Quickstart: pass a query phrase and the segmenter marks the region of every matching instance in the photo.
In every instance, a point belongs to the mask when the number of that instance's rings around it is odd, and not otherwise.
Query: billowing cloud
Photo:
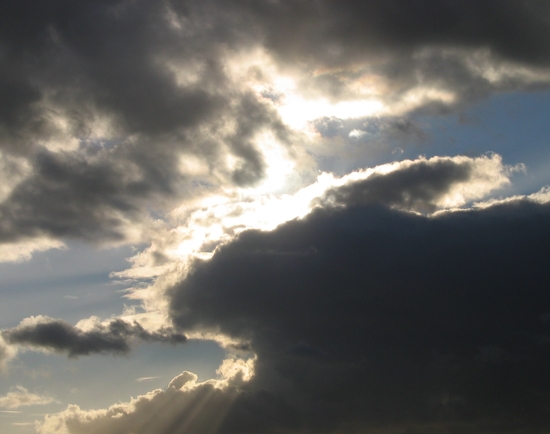
[[[23,406],[42,405],[49,404],[56,401],[52,396],[44,396],[35,394],[30,392],[25,388],[21,386],[18,386],[14,388],[4,396],[0,396],[0,408],[16,409]]]
[[[3,339],[9,344],[67,354],[70,358],[97,353],[105,353],[124,354],[130,351],[132,343],[143,341],[177,343],[185,342],[186,338],[183,334],[174,332],[166,327],[153,332],[145,330],[138,322],[129,323],[119,319],[110,320],[107,324],[95,323],[85,329],[77,328],[62,320],[39,316],[25,319],[17,327],[1,331]]]
[[[84,2],[76,6],[63,1],[43,7],[39,2],[26,1],[19,4],[3,5],[0,13],[7,23],[0,34],[2,52],[0,59],[7,72],[0,77],[2,100],[0,111],[0,163],[8,168],[2,174],[11,174],[2,187],[0,242],[11,243],[36,238],[75,238],[93,242],[140,242],[151,228],[150,212],[163,214],[180,201],[202,195],[204,187],[216,190],[220,184],[247,186],[255,184],[265,176],[265,157],[257,142],[259,134],[270,133],[282,148],[288,145],[289,136],[274,109],[256,98],[252,92],[227,75],[222,64],[225,56],[221,40],[211,40],[199,27],[189,33],[176,25],[168,2],[108,3]]]

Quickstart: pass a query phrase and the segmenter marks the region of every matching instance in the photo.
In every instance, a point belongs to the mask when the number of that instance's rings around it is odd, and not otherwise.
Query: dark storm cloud
[[[368,429],[442,433],[457,430],[472,432],[542,432],[548,428],[550,337],[547,318],[550,303],[546,282],[550,276],[545,257],[550,244],[550,206],[519,200],[481,210],[454,212],[429,218],[388,209],[379,205],[355,205],[334,209],[319,209],[303,220],[288,222],[272,232],[248,231],[234,242],[220,249],[210,261],[198,262],[188,277],[170,291],[172,318],[183,329],[215,330],[248,342],[257,356],[255,376],[247,386],[282,398],[298,416],[298,426],[288,432],[363,432]]]
[[[125,240],[130,224],[138,224],[146,220],[149,211],[161,210],[175,201],[187,198],[193,195],[190,177],[180,172],[178,148],[161,142],[155,148],[141,142],[136,145],[132,143],[123,143],[108,147],[98,145],[94,148],[81,151],[69,151],[53,152],[43,148],[37,149],[31,161],[31,174],[14,188],[5,201],[0,204],[0,242],[13,241],[27,237],[43,236],[76,238],[94,242],[109,240]],[[251,186],[263,177],[265,164],[261,154],[252,141],[255,134],[267,127],[272,129],[283,143],[289,140],[283,125],[265,106],[245,95],[235,103],[236,130],[217,137],[218,141],[227,143],[231,153],[237,157],[237,168],[227,170],[227,175],[236,185]],[[204,148],[195,153],[215,162],[224,151],[216,150],[224,143],[209,143],[203,138],[196,138],[204,142]]]
[[[347,1],[339,2],[328,0],[309,2],[298,0],[253,2],[245,0],[234,0],[217,4],[210,2],[211,8],[226,8],[254,23],[252,29],[279,61],[292,67],[306,67],[308,74],[300,84],[302,90],[315,96],[328,95],[335,99],[356,96],[347,89],[346,83],[364,74],[378,75],[390,91],[387,99],[391,100],[418,86],[438,87],[450,90],[458,96],[456,103],[472,101],[486,96],[495,91],[514,90],[547,83],[544,79],[539,83],[517,77],[505,77],[497,83],[487,79],[475,67],[485,68],[489,65],[499,68],[502,60],[532,67],[548,67],[550,63],[550,4],[546,1],[527,0],[512,1],[484,0],[480,1],[424,0],[413,2],[402,0]],[[449,104],[439,102],[422,108],[437,112],[449,110]],[[471,55],[474,50],[484,50],[486,57],[472,61]]]
[[[119,319],[113,320],[106,325],[96,325],[90,330],[83,331],[62,320],[45,317],[37,317],[24,320],[18,327],[1,331],[3,339],[9,344],[53,351],[66,354],[70,357],[75,357],[97,353],[105,353],[124,354],[130,351],[132,343],[139,341],[181,343],[186,341],[186,337],[167,328],[154,332],[149,332],[136,322],[129,323]]]

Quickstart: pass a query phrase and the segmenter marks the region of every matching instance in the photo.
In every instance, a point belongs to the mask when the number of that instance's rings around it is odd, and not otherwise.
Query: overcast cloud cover
[[[550,185],[547,125],[550,103],[550,2],[546,0],[310,0],[50,0],[9,0],[0,2],[0,261],[14,267],[38,257],[45,258],[54,251],[89,245],[89,259],[122,246],[134,249],[126,268],[111,271],[111,300],[124,300],[125,308],[112,317],[99,318],[93,302],[66,312],[59,301],[56,318],[31,303],[41,289],[6,288],[3,298],[21,298],[21,318],[0,331],[0,365],[7,388],[0,393],[0,428],[3,432],[52,434],[291,433],[545,433],[550,429],[550,307],[548,253],[550,246]],[[129,370],[137,349],[162,344],[185,345],[214,340],[226,354],[213,378],[205,379],[185,369],[163,387],[94,409],[63,392],[69,377],[46,391],[35,382],[41,374],[26,368],[24,357],[39,351],[52,359],[124,356]],[[139,384],[159,378],[155,371]],[[534,106],[527,115],[516,107]]]

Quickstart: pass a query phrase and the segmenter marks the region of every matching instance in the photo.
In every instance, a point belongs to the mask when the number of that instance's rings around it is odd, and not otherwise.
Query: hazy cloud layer
[[[77,328],[62,320],[40,316],[25,319],[16,327],[1,332],[3,338],[8,344],[52,351],[66,354],[70,357],[75,357],[97,353],[105,353],[124,354],[129,352],[132,344],[141,341],[177,343],[182,343],[186,341],[186,337],[180,333],[175,333],[170,329],[164,328],[154,332],[149,332],[136,322],[129,323],[119,319],[115,319],[106,324],[96,324],[89,328],[84,330]]]

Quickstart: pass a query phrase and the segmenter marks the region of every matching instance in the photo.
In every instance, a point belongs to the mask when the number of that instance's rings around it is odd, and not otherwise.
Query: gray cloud
[[[33,317],[22,321],[19,326],[1,331],[3,339],[9,344],[53,351],[66,354],[70,357],[75,357],[97,353],[105,353],[124,354],[129,352],[133,343],[143,341],[177,343],[185,342],[186,338],[183,334],[174,332],[167,327],[154,332],[149,332],[136,322],[130,323],[115,318],[106,325],[96,325],[91,329],[83,331],[62,320],[45,317]]]
[[[486,79],[475,77],[464,65],[464,58],[436,50],[430,55],[417,56],[418,51],[426,47],[461,49],[487,49],[499,59],[506,59],[534,66],[547,64],[550,57],[548,6],[545,2],[526,1],[504,2],[493,1],[465,2],[423,0],[412,4],[404,0],[338,3],[323,1],[307,4],[297,0],[252,2],[237,0],[227,2],[149,1],[80,2],[76,5],[61,0],[45,5],[32,0],[2,5],[2,63],[9,66],[0,80],[3,94],[0,121],[6,134],[5,144],[16,143],[29,136],[21,133],[49,134],[48,109],[38,103],[46,98],[71,113],[75,135],[84,132],[88,116],[96,111],[112,117],[121,131],[155,136],[211,121],[230,105],[234,85],[223,71],[224,46],[236,49],[262,44],[275,54],[279,61],[307,63],[311,66],[341,67],[360,62],[374,62],[368,67],[394,84],[393,93],[412,87],[409,81],[422,74],[425,84],[441,81],[466,97],[471,92],[482,95],[495,88]],[[337,74],[318,74],[309,81],[312,89],[324,89],[330,93],[342,87]],[[184,72],[194,71],[194,78],[183,85],[165,64],[170,61]],[[391,61],[379,61],[382,54]],[[334,82],[327,88],[322,81]]]
[[[0,373],[4,372],[9,361],[16,355],[16,351],[15,348],[8,346],[3,339],[0,339]]]
[[[16,185],[0,207],[1,222],[0,241],[13,241],[27,237],[43,236],[76,238],[94,242],[126,239],[130,223],[137,225],[147,221],[150,211],[164,212],[170,205],[202,193],[193,187],[190,176],[180,171],[179,164],[180,158],[186,158],[178,147],[171,148],[161,141],[156,149],[141,140],[136,146],[132,143],[121,143],[111,148],[103,147],[73,151],[53,152],[44,148],[36,150],[29,158],[31,174]],[[210,158],[212,166],[204,176],[213,183],[212,172],[217,171],[237,185],[252,185],[264,176],[263,157],[252,141],[254,134],[265,128],[275,128],[280,138],[286,140],[283,126],[266,107],[245,97],[238,103],[237,130],[227,136],[213,136],[214,142],[199,138],[204,146],[196,152],[203,158]],[[229,151],[237,157],[239,163],[235,169],[224,168],[224,163],[217,160],[226,152],[220,150],[223,141],[229,144]]]
[[[162,214],[183,200],[202,194],[200,185],[215,186],[225,183],[247,186],[257,183],[264,175],[263,155],[253,140],[259,131],[270,130],[281,140],[287,140],[285,128],[274,111],[225,74],[222,62],[225,41],[213,37],[197,22],[180,30],[170,23],[169,2],[132,2],[118,1],[73,3],[60,0],[46,5],[30,0],[0,6],[3,25],[0,34],[0,61],[3,66],[0,81],[0,147],[3,153],[16,155],[28,161],[28,175],[18,183],[0,206],[2,221],[0,240],[6,242],[41,236],[77,238],[97,242],[126,239],[129,226],[146,222],[150,212]],[[191,156],[204,162],[204,173],[190,175],[181,170],[180,161]],[[234,155],[237,167],[227,167],[226,155]]]
[[[527,1],[501,2],[493,0],[466,2],[422,0],[413,4],[402,0],[340,3],[323,1],[307,4],[297,0],[252,2],[237,0],[227,2],[149,1],[69,2],[61,0],[45,5],[33,0],[2,5],[1,62],[7,66],[0,80],[3,94],[0,121],[6,137],[5,144],[20,143],[29,133],[47,135],[52,127],[48,122],[48,108],[38,103],[46,99],[72,114],[74,133],[82,135],[91,114],[99,112],[114,118],[119,131],[157,136],[213,120],[229,106],[235,86],[223,70],[224,47],[239,49],[262,44],[282,61],[330,68],[371,62],[371,72],[378,73],[394,84],[393,94],[409,88],[420,74],[426,85],[440,81],[467,97],[469,93],[484,94],[495,88],[485,79],[476,77],[465,67],[464,58],[437,49],[487,49],[499,59],[506,59],[532,66],[547,65],[550,57],[548,6],[545,2]],[[322,89],[334,94],[342,85],[337,75],[321,73],[309,80],[312,89]],[[166,64],[171,62],[187,75],[192,71],[193,78],[182,84]],[[425,47],[436,48],[431,54],[417,55]],[[327,80],[334,84],[327,86],[322,83]],[[380,61],[381,54],[390,61]]]
[[[419,86],[435,87],[450,90],[459,97],[453,103],[433,102],[420,108],[432,112],[448,111],[454,105],[482,98],[495,91],[523,88],[548,83],[545,78],[539,83],[512,76],[494,83],[472,67],[472,52],[481,50],[486,54],[474,61],[476,67],[484,68],[483,63],[499,68],[503,61],[522,64],[532,68],[547,67],[550,57],[550,45],[547,41],[550,34],[548,19],[550,8],[547,2],[529,1],[501,2],[493,0],[464,2],[424,0],[412,3],[405,0],[377,1],[353,1],[342,3],[323,1],[305,3],[300,0],[253,2],[235,0],[226,4],[256,24],[254,28],[264,40],[265,46],[275,54],[279,60],[291,66],[302,65],[317,72],[306,76],[300,86],[308,93],[329,95],[335,99],[355,96],[347,88],[347,82],[365,74],[379,77],[390,90],[388,97],[390,101]]]

